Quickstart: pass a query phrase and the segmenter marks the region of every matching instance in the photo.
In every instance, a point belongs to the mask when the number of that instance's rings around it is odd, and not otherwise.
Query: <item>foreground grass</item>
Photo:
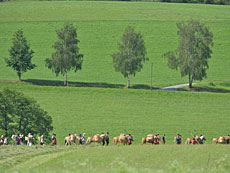
[[[172,145],[146,146],[121,146],[119,147],[115,146],[103,147],[99,146],[91,147],[90,146],[52,147],[46,146],[42,147],[10,146],[0,146],[0,153],[1,157],[0,164],[0,169],[6,172],[13,171],[17,171],[24,172],[28,171],[39,172],[54,172],[58,171],[63,172],[67,172],[71,171],[78,172],[86,171],[101,172],[151,172],[155,171],[172,172],[217,172],[223,172],[230,171],[230,151],[228,145],[206,145],[192,146],[180,145],[182,146]]]
[[[200,135],[201,134],[205,135],[207,139],[207,143],[212,143],[212,138],[230,134],[230,128],[229,124],[230,120],[230,111],[229,107],[230,103],[230,93],[211,93],[205,92],[201,93],[193,92],[176,92],[140,90],[130,89],[93,88],[83,87],[65,87],[43,86],[36,86],[28,83],[6,82],[1,81],[0,86],[0,90],[7,88],[18,91],[23,92],[26,96],[34,98],[41,106],[44,109],[52,116],[53,120],[54,131],[57,135],[59,145],[64,145],[64,137],[70,133],[75,133],[79,134],[85,132],[88,137],[98,133],[110,131],[110,138],[117,136],[121,133],[129,133],[134,134],[135,144],[140,144],[142,137],[150,133],[166,134],[166,143],[173,143],[173,138],[177,133],[181,133],[183,137],[183,144],[186,138],[194,134]]]
[[[124,79],[120,73],[115,72],[112,63],[112,59],[110,55],[117,50],[117,43],[126,26],[129,25],[133,26],[143,34],[146,45],[148,56],[150,60],[144,64],[144,69],[133,78],[131,78],[131,84],[143,84],[145,85],[150,83],[150,64],[153,63],[153,83],[155,87],[159,87],[188,82],[187,78],[181,78],[179,72],[173,71],[168,69],[166,62],[161,55],[167,51],[175,49],[178,41],[176,23],[192,19],[196,19],[200,20],[209,26],[214,35],[214,44],[213,53],[208,72],[208,81],[217,80],[229,80],[229,66],[230,62],[229,55],[230,36],[229,32],[230,24],[230,6],[191,4],[157,3],[125,2],[50,2],[8,2],[0,4],[0,70],[0,79],[7,80],[17,80],[16,72],[5,66],[4,58],[8,57],[8,50],[11,45],[11,39],[14,33],[19,29],[23,29],[25,35],[29,42],[31,47],[35,52],[33,62],[39,67],[22,75],[22,79],[63,80],[62,76],[56,77],[52,72],[45,67],[44,59],[51,56],[53,51],[52,46],[56,38],[55,30],[59,29],[66,22],[72,22],[78,29],[78,34],[80,41],[80,52],[84,54],[83,69],[79,72],[69,74],[69,80],[76,82],[80,82],[95,83],[100,86],[102,83],[115,84],[126,84],[126,79]]]

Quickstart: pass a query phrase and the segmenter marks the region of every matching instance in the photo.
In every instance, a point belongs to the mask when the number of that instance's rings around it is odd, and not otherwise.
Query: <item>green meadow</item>
[[[208,71],[208,81],[217,80],[229,80],[229,66],[230,62],[229,55],[230,36],[229,32],[230,24],[230,6],[191,4],[181,4],[165,3],[133,2],[74,2],[63,1],[59,2],[8,2],[0,4],[0,67],[1,71],[0,75],[0,79],[9,80],[17,80],[16,72],[5,66],[4,58],[8,57],[8,49],[10,48],[13,35],[18,29],[23,29],[25,35],[31,47],[35,52],[33,62],[38,66],[36,69],[26,73],[22,77],[22,79],[45,80],[63,80],[63,76],[56,77],[44,64],[44,59],[51,56],[53,50],[52,46],[56,40],[56,30],[62,27],[65,22],[73,23],[78,28],[78,36],[80,40],[80,52],[84,54],[84,60],[82,70],[76,73],[69,73],[69,80],[75,82],[98,83],[121,84],[126,84],[127,82],[120,73],[114,71],[111,54],[117,50],[117,45],[124,30],[127,25],[135,26],[136,31],[141,32],[145,41],[147,52],[147,56],[150,60],[144,64],[143,70],[134,77],[131,78],[131,84],[136,85],[140,84],[145,85],[149,85],[150,81],[150,64],[153,63],[153,83],[155,87],[158,87],[187,82],[187,77],[181,78],[179,72],[168,69],[166,60],[162,58],[162,54],[177,47],[178,40],[176,23],[193,19],[198,19],[206,24],[214,34],[214,44],[212,57],[210,61],[210,68]]]
[[[145,2],[78,2],[74,1],[46,2],[37,1],[19,2],[0,2],[0,91],[6,88],[21,92],[27,96],[36,100],[44,110],[52,116],[53,120],[54,131],[57,135],[58,146],[54,147],[47,146],[43,147],[6,146],[0,146],[0,169],[4,171],[39,172],[64,172],[86,172],[90,171],[101,172],[195,172],[223,172],[230,171],[229,163],[230,159],[229,146],[223,145],[211,145],[212,138],[230,134],[230,82],[229,78],[230,70],[229,48],[230,42],[230,6],[191,4],[157,3]],[[178,92],[173,92],[157,90],[149,91],[150,75],[150,66],[153,62],[153,87],[158,88],[187,82],[187,77],[181,78],[179,72],[168,69],[166,60],[162,58],[162,54],[169,50],[176,49],[178,42],[176,22],[198,19],[205,23],[214,34],[214,44],[212,57],[209,62],[208,78],[201,82],[197,81],[192,91],[185,87]],[[69,87],[63,87],[63,76],[56,77],[45,65],[44,60],[52,54],[53,50],[52,46],[56,40],[56,30],[62,27],[65,22],[73,23],[77,27],[80,51],[85,55],[82,70],[76,73],[69,72]],[[131,78],[132,89],[125,88],[127,81],[120,73],[114,71],[111,54],[117,50],[117,45],[124,30],[127,25],[135,26],[135,30],[141,32],[145,41],[149,61],[145,62],[143,70]],[[8,57],[8,53],[13,35],[18,29],[22,29],[31,47],[35,52],[32,62],[36,64],[37,68],[22,75],[23,82],[18,82],[16,72],[6,66],[4,59]],[[93,144],[89,146],[64,146],[64,137],[70,133],[86,133],[86,137],[109,131],[111,147],[103,147]],[[175,145],[172,138],[178,133],[182,134],[182,143],[194,134],[203,134],[207,137],[206,145],[195,146]],[[149,144],[141,146],[141,138],[150,133],[166,134],[166,145],[153,146]],[[130,133],[134,135],[134,146],[114,146],[111,139],[121,133]]]
[[[229,146],[223,145],[216,146],[216,145],[191,146],[181,145],[183,146],[169,145],[154,146],[136,146],[128,147],[130,146],[122,147],[113,146],[107,147],[91,147],[89,146],[85,147],[81,146],[69,147],[51,147],[47,146],[43,147],[23,147],[25,146],[17,147],[13,146],[1,147],[0,149],[7,152],[1,152],[0,168],[4,172],[123,172],[199,172],[229,172],[230,168],[229,164],[230,156]]]

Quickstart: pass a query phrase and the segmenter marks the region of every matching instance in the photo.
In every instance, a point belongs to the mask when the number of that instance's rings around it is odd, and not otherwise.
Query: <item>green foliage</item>
[[[115,70],[121,72],[125,78],[127,76],[129,81],[129,75],[134,75],[135,77],[136,72],[140,72],[143,67],[142,62],[143,61],[147,60],[149,59],[145,57],[146,53],[145,44],[144,46],[144,41],[141,34],[140,33],[136,33],[134,32],[134,28],[130,26],[128,26],[125,30],[125,31],[121,38],[122,43],[118,43],[119,51],[119,52],[113,54],[112,56]],[[128,83],[128,87],[130,87],[129,82]]]
[[[7,66],[11,67],[16,71],[20,81],[21,79],[21,75],[23,72],[27,72],[27,70],[31,70],[36,67],[36,65],[31,63],[32,56],[34,52],[30,48],[25,37],[23,36],[23,32],[22,30],[18,30],[14,35],[13,40],[13,45],[9,51],[9,53],[10,57],[7,59],[5,59]]]
[[[47,112],[40,108],[40,106],[33,100],[29,98],[27,98],[21,93],[9,90],[10,89],[6,89],[1,93],[0,91],[0,108],[1,106],[0,113],[0,120],[1,118],[0,128],[5,131],[5,136],[7,136],[14,133],[26,134],[30,133],[48,136],[49,132],[53,129],[52,125],[52,119],[47,113]]]
[[[45,61],[48,68],[53,70],[56,74],[57,77],[60,73],[65,76],[65,80],[64,85],[67,85],[67,72],[73,69],[75,73],[76,71],[81,70],[83,59],[83,54],[79,53],[78,43],[80,42],[77,38],[77,32],[75,27],[71,24],[65,24],[64,27],[57,31],[57,35],[59,40],[56,41],[53,47],[54,47],[56,51],[52,54],[52,58],[47,58]]]
[[[178,34],[180,37],[178,48],[177,47],[176,53],[172,52],[168,52],[163,55],[168,59],[168,64],[169,68],[175,69],[180,68],[180,72],[182,77],[188,75],[189,77],[189,85],[191,89],[193,80],[200,80],[200,81],[205,77],[207,76],[206,71],[209,67],[208,63],[208,59],[211,58],[211,52],[212,54],[211,46],[213,46],[213,35],[205,25],[200,23],[199,21],[192,21],[187,24],[183,23],[179,23],[177,24],[179,31],[178,29]]]

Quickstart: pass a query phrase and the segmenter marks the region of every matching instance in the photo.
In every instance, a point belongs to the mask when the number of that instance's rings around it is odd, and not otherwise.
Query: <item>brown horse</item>
[[[213,138],[213,143],[216,144],[218,143],[219,138]]]
[[[161,139],[159,135],[157,136],[152,135],[154,134],[150,134],[148,135],[147,136],[147,137],[142,138],[142,144],[146,144],[147,142],[150,143],[154,144],[154,137],[157,137],[159,142]]]
[[[113,139],[114,146],[115,144],[116,146],[119,141],[119,136],[115,137]]]
[[[101,144],[102,141],[105,140],[105,135],[101,135],[101,136],[98,134],[95,135],[90,137],[88,137],[86,144],[91,144],[93,142]]]
[[[202,140],[199,136],[195,136],[195,142],[192,144],[201,144],[202,142],[200,141],[205,140],[205,136]],[[185,144],[191,144],[193,140],[193,138],[187,138]]]
[[[224,136],[222,136],[218,139],[218,143],[221,144],[226,144],[226,140]]]

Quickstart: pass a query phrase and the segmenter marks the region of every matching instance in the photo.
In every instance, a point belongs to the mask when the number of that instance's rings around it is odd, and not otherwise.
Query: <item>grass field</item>
[[[0,67],[1,71],[0,75],[0,79],[9,80],[13,80],[17,79],[16,73],[5,65],[4,58],[8,57],[8,50],[11,45],[11,40],[13,35],[17,29],[22,29],[32,48],[35,52],[33,61],[38,67],[22,76],[23,79],[56,80],[63,80],[62,76],[56,78],[54,74],[44,66],[44,59],[51,56],[53,51],[52,46],[56,38],[55,30],[59,29],[66,22],[72,22],[78,29],[78,34],[80,41],[80,50],[84,55],[83,69],[79,72],[69,74],[69,80],[75,82],[122,84],[126,84],[126,81],[120,73],[115,72],[113,68],[111,54],[117,50],[117,42],[120,41],[120,37],[127,25],[133,26],[143,34],[146,45],[148,56],[151,60],[144,64],[144,69],[133,78],[131,78],[131,84],[149,84],[150,79],[150,64],[153,63],[153,83],[155,87],[163,86],[187,82],[187,78],[181,78],[179,72],[168,70],[166,62],[161,56],[165,51],[176,49],[178,40],[176,23],[192,19],[199,19],[207,25],[214,34],[214,45],[212,58],[210,61],[210,68],[208,71],[208,81],[217,80],[229,80],[229,66],[230,62],[228,49],[230,44],[230,36],[229,32],[230,24],[230,6],[191,4],[157,3],[125,2],[66,2],[9,2],[0,4]]]
[[[11,171],[32,172],[64,172],[87,172],[91,171],[100,172],[189,172],[224,172],[229,171],[230,153],[229,146],[211,145],[213,137],[230,134],[230,84],[229,80],[230,68],[229,50],[230,40],[230,6],[225,6],[190,4],[122,2],[12,2],[0,3],[0,91],[6,88],[22,92],[27,96],[37,100],[41,107],[49,113],[53,119],[54,132],[57,134],[58,146],[54,147],[47,146],[43,148],[37,147],[31,147],[0,146],[0,170],[6,172]],[[150,64],[154,63],[153,82],[155,88],[187,82],[187,78],[181,78],[179,73],[168,69],[166,62],[161,56],[166,51],[175,49],[178,41],[176,23],[197,18],[209,26],[214,35],[214,47],[207,79],[195,85],[193,91],[186,92],[188,88],[182,88],[182,92],[172,92],[156,90],[150,91],[148,86],[150,75]],[[77,26],[80,43],[80,50],[84,55],[83,69],[78,73],[69,73],[70,87],[62,87],[63,76],[57,77],[44,66],[44,59],[50,56],[53,51],[52,46],[56,38],[55,30],[59,29],[66,22],[70,22]],[[126,80],[118,73],[114,72],[111,55],[117,48],[117,43],[127,24],[133,26],[144,35],[149,61],[144,64],[144,68],[135,78],[131,78],[132,89],[125,89]],[[17,82],[16,72],[5,66],[4,58],[8,57],[8,50],[11,45],[11,37],[17,29],[23,29],[25,35],[35,53],[33,61],[38,67],[22,76],[23,82]],[[78,146],[64,147],[64,137],[70,133],[84,133],[88,136],[106,131],[110,131],[110,139],[122,133],[129,133],[134,134],[134,145],[129,147],[115,146],[104,147],[92,145],[85,147]],[[194,133],[205,135],[207,139],[206,144],[202,146],[173,145],[173,137],[178,133],[182,133],[183,142]],[[142,136],[152,133],[166,134],[166,145],[154,146],[150,145],[144,146],[140,145]]]
[[[36,86],[27,83],[1,82],[0,90],[7,87],[14,90],[23,92],[28,96],[34,98],[53,118],[54,132],[58,134],[59,145],[63,145],[65,136],[70,133],[81,133],[85,132],[88,136],[98,133],[109,131],[110,137],[119,136],[120,133],[132,133],[135,137],[135,144],[140,144],[142,137],[152,132],[161,134],[165,133],[167,143],[173,143],[173,138],[178,132],[182,134],[184,143],[186,137],[190,137],[193,133],[206,135],[207,143],[211,143],[213,137],[217,137],[221,135],[226,135],[230,133],[230,111],[229,107],[230,103],[230,93],[211,93],[205,92],[201,93],[191,92],[178,92],[152,91],[146,90],[99,88],[73,87]]]
[[[3,172],[17,171],[24,172],[90,172],[166,172],[229,172],[230,168],[229,164],[230,160],[230,155],[229,146],[204,145],[202,146],[188,146],[184,145],[180,146],[172,145],[166,145],[164,146],[147,146],[115,147],[117,146],[109,147],[64,147],[17,147],[13,146],[0,148],[1,158],[0,163],[0,167]]]

